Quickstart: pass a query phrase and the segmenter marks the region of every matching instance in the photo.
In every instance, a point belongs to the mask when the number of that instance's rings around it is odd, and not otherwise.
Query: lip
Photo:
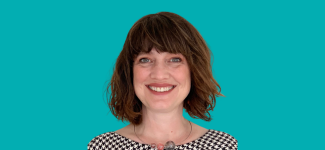
[[[158,87],[162,87],[175,86],[176,88],[176,85],[165,83],[152,83],[145,85],[147,86],[151,86]]]
[[[164,95],[168,94],[176,88],[176,85],[165,83],[150,83],[152,84],[147,84],[146,86],[149,91],[155,95]],[[149,88],[149,86],[160,87],[167,87],[172,86],[174,87],[170,90],[166,92],[160,92],[154,91]]]

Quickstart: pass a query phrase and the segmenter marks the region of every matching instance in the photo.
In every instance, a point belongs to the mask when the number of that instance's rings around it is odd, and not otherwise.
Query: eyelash
[[[150,59],[146,58],[143,58],[139,59],[139,62],[141,63],[145,63],[147,62],[142,62],[142,60],[146,59],[150,61]]]
[[[171,59],[170,58],[171,63],[172,62],[181,62],[183,60],[180,58],[173,58]],[[173,60],[174,59],[178,59],[179,61],[171,61],[171,60]]]
[[[171,62],[176,62],[177,63],[182,61],[182,59],[181,58],[175,57],[176,58],[172,58],[168,61]],[[139,63],[146,63],[148,62],[144,62],[141,60],[145,60],[152,61],[150,59],[146,58],[141,58],[140,60],[139,58]],[[171,61],[175,59],[178,59],[178,61]]]

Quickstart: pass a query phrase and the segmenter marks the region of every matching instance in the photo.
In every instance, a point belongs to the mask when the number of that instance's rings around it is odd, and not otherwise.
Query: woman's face
[[[137,96],[146,108],[157,111],[168,111],[172,110],[176,108],[183,108],[183,102],[189,93],[191,85],[191,80],[189,67],[187,62],[185,58],[182,54],[174,54],[166,52],[159,52],[154,48],[148,53],[141,53],[135,58],[133,68],[133,75],[134,73],[133,81],[135,92]]]

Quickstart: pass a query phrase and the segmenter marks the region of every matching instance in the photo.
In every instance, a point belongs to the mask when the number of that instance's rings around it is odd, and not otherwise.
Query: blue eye
[[[150,60],[146,58],[142,58],[138,61],[141,63],[146,63],[150,62]]]
[[[179,58],[173,58],[169,61],[172,62],[181,62],[181,59]]]

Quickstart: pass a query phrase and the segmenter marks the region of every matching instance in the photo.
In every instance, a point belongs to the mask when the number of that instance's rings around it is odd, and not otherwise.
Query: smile
[[[150,86],[148,84],[148,88],[154,91],[159,92],[165,92],[169,91],[175,87],[175,86],[160,87]]]

